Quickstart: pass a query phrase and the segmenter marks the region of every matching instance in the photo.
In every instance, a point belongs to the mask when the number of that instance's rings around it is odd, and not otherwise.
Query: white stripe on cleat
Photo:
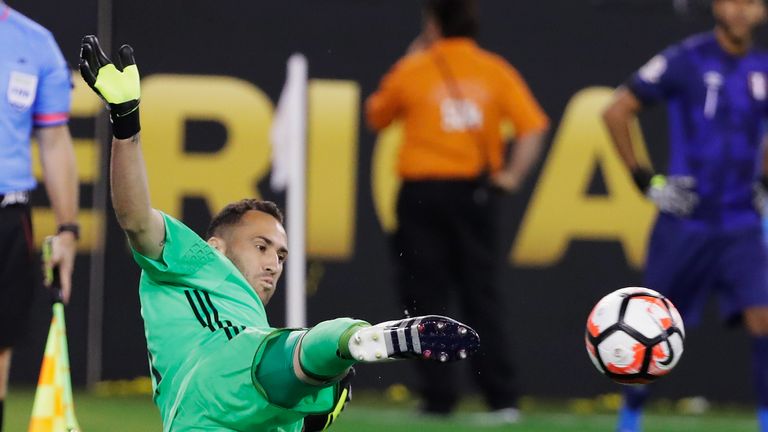
[[[351,357],[362,362],[374,362],[403,359],[417,358],[442,362],[446,362],[466,359],[479,349],[480,343],[479,337],[476,332],[469,327],[455,320],[441,316],[424,316],[396,321],[391,321],[360,329],[352,336],[349,346]]]

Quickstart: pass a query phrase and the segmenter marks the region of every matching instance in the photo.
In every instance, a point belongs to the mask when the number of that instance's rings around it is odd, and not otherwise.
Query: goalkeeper
[[[270,328],[264,308],[274,293],[288,253],[281,211],[271,202],[247,199],[226,206],[211,222],[205,241],[177,220],[151,207],[147,179],[140,146],[139,100],[140,94],[139,75],[130,45],[119,48],[121,71],[104,55],[95,36],[86,36],[82,41],[80,70],[84,79],[108,105],[113,128],[111,167],[111,194],[117,220],[129,239],[135,260],[142,269],[139,291],[154,391],[154,400],[161,412],[164,431],[302,431],[305,417],[311,416],[318,429],[326,428],[344,404],[346,389],[339,383],[355,363],[411,358],[444,361],[463,359],[477,350],[480,341],[473,329],[448,318],[436,316],[419,317],[373,325],[346,317],[320,323],[309,330]]]

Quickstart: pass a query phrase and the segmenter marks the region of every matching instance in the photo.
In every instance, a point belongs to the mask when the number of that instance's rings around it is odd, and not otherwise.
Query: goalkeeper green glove
[[[115,138],[126,139],[136,135],[140,130],[139,114],[140,84],[140,79],[133,55],[133,49],[128,45],[123,45],[119,50],[118,55],[122,68],[118,69],[106,56],[100,46],[97,38],[91,34],[83,38],[81,45],[79,69],[82,77],[86,82],[105,102],[109,110]]]

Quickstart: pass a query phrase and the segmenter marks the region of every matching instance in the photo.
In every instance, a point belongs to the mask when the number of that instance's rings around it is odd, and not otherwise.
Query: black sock
[[[0,399],[0,432],[2,431],[3,427],[3,420],[4,404],[4,400],[2,399]]]

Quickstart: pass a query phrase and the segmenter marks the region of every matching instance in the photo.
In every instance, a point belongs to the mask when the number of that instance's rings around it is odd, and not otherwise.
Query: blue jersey
[[[692,225],[715,228],[739,229],[760,225],[760,218],[753,204],[753,186],[761,173],[764,120],[768,107],[768,54],[754,49],[740,57],[724,52],[712,32],[692,37],[667,49],[652,59],[630,78],[627,86],[645,106],[666,100],[669,119],[669,175],[690,176],[696,178],[696,190],[701,200],[688,222]]]
[[[72,83],[69,69],[51,33],[41,26],[0,2],[0,194],[34,189],[36,183],[32,173],[30,140],[33,127],[55,126],[67,123],[69,113]]]

